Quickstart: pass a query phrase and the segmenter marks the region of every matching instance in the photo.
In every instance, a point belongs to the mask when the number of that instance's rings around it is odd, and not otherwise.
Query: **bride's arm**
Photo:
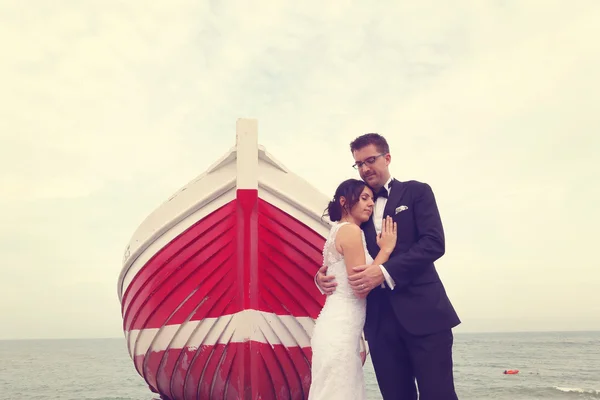
[[[392,249],[390,249],[382,248],[372,263],[374,265],[380,265],[389,260],[389,258],[392,252]]]
[[[340,227],[336,237],[336,248],[344,257],[347,272],[349,277],[356,272],[352,269],[359,265],[364,265],[366,261],[361,228],[354,224],[348,224]],[[388,260],[391,253],[388,249],[381,249],[373,262],[376,265],[384,263]]]

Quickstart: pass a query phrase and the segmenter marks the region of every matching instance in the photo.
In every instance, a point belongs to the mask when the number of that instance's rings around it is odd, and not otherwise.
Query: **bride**
[[[312,380],[308,400],[359,400],[366,399],[366,392],[360,354],[360,340],[365,320],[366,306],[366,299],[356,297],[349,284],[348,279],[353,267],[369,263],[380,264],[387,261],[396,243],[397,227],[389,216],[383,221],[382,232],[376,240],[380,250],[374,261],[367,251],[365,238],[360,225],[370,219],[374,206],[373,192],[362,180],[348,179],[340,184],[327,208],[326,213],[334,223],[331,229],[323,250],[324,264],[330,273],[336,276],[338,284],[335,291],[328,296],[315,324],[311,340],[312,354]]]

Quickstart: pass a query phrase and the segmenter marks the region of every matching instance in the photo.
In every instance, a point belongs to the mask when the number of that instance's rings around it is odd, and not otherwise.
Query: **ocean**
[[[460,400],[480,400],[491,399],[514,400],[545,399],[600,399],[600,332],[550,332],[546,333],[455,333],[455,379]],[[156,399],[136,372],[126,350],[124,339],[82,339],[78,340],[38,340],[0,341],[0,399],[15,400],[25,399],[90,400],[151,400]],[[380,399],[372,366],[369,360],[364,367],[368,384],[369,399]],[[505,369],[519,369],[520,373],[516,375],[503,375]]]

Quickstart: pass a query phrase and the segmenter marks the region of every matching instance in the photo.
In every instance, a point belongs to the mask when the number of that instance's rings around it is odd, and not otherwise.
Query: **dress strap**
[[[336,222],[331,228],[330,232],[323,249],[323,261],[324,265],[331,265],[336,262],[337,262],[344,257],[336,250],[335,245],[335,239],[338,231],[341,226],[348,224],[351,222],[343,221],[345,222]]]

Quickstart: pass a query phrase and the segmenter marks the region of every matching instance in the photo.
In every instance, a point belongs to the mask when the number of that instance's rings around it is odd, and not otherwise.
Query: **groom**
[[[427,184],[415,181],[401,182],[392,178],[388,169],[391,159],[388,143],[381,135],[370,133],[356,138],[350,146],[360,177],[374,190],[376,201],[371,219],[362,225],[370,255],[375,258],[379,250],[375,237],[380,231],[383,218],[390,215],[397,224],[397,244],[389,260],[382,265],[366,265],[355,267],[357,273],[348,278],[357,296],[367,297],[366,323],[364,329],[380,390],[385,400],[417,400],[417,386],[420,400],[457,400],[454,386],[452,353],[453,339],[452,328],[459,325],[460,321],[447,295],[433,263],[445,253],[444,232],[432,189]],[[335,277],[326,275],[326,267],[322,267],[317,274],[316,283],[324,293],[331,293],[336,289]]]

